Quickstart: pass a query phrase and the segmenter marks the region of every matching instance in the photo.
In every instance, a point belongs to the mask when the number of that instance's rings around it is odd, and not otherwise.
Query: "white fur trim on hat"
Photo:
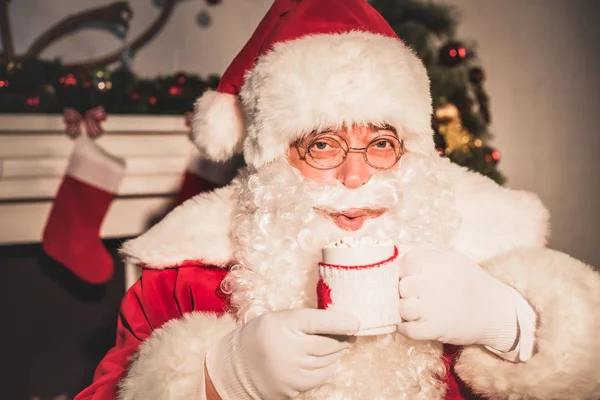
[[[286,151],[291,143],[311,131],[356,124],[388,124],[394,126],[405,143],[406,150],[428,154],[435,154],[432,134],[431,119],[432,108],[428,75],[422,61],[398,39],[366,32],[354,31],[349,33],[312,35],[276,44],[272,50],[259,58],[255,66],[248,74],[240,92],[247,123],[247,137],[244,144],[244,155],[247,163],[257,167],[281,157]]]
[[[238,97],[232,94],[213,91],[206,91],[195,103],[195,114],[192,123],[192,139],[201,152],[214,161],[226,161],[235,153],[241,153],[244,136],[244,118]]]

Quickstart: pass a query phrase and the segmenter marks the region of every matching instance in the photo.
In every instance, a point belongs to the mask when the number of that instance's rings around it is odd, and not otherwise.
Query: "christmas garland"
[[[173,75],[159,76],[153,79],[141,78],[124,66],[112,71],[105,69],[83,70],[66,69],[59,61],[24,60],[0,65],[0,113],[41,113],[52,114],[63,113],[65,108],[72,108],[83,114],[89,110],[101,106],[110,114],[144,114],[157,115],[162,114],[181,115],[192,110],[194,101],[206,90],[216,88],[220,78],[214,74],[205,78],[180,72]]]

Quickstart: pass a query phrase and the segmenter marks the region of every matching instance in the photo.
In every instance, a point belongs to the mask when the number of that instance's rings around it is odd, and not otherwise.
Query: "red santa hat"
[[[398,37],[383,17],[364,0],[276,0],[250,39],[225,72],[216,91],[206,92],[196,103],[196,112],[193,123],[194,142],[208,158],[217,161],[227,160],[235,153],[243,153],[247,163],[257,168],[284,155],[291,143],[311,131],[356,124],[387,124],[396,128],[408,151],[435,155],[431,125],[432,110],[428,76],[423,63]]]

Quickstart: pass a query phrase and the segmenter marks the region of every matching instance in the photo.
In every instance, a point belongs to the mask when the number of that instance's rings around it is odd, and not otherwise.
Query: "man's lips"
[[[358,230],[362,227],[366,220],[379,217],[387,211],[386,209],[356,208],[340,211],[332,211],[316,208],[315,208],[318,213],[330,217],[339,228],[348,231],[354,231]]]

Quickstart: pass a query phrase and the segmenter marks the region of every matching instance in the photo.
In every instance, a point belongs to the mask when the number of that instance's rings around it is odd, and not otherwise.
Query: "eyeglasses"
[[[331,133],[318,134],[314,137],[296,142],[295,146],[301,159],[305,161],[314,168],[326,170],[336,168],[344,162],[348,154],[352,152],[358,153],[362,153],[366,163],[372,167],[379,170],[384,170],[392,168],[400,159],[404,153],[404,149],[403,142],[393,135],[383,135],[375,137],[366,147],[360,148],[356,148],[350,147],[344,138],[337,134]]]

